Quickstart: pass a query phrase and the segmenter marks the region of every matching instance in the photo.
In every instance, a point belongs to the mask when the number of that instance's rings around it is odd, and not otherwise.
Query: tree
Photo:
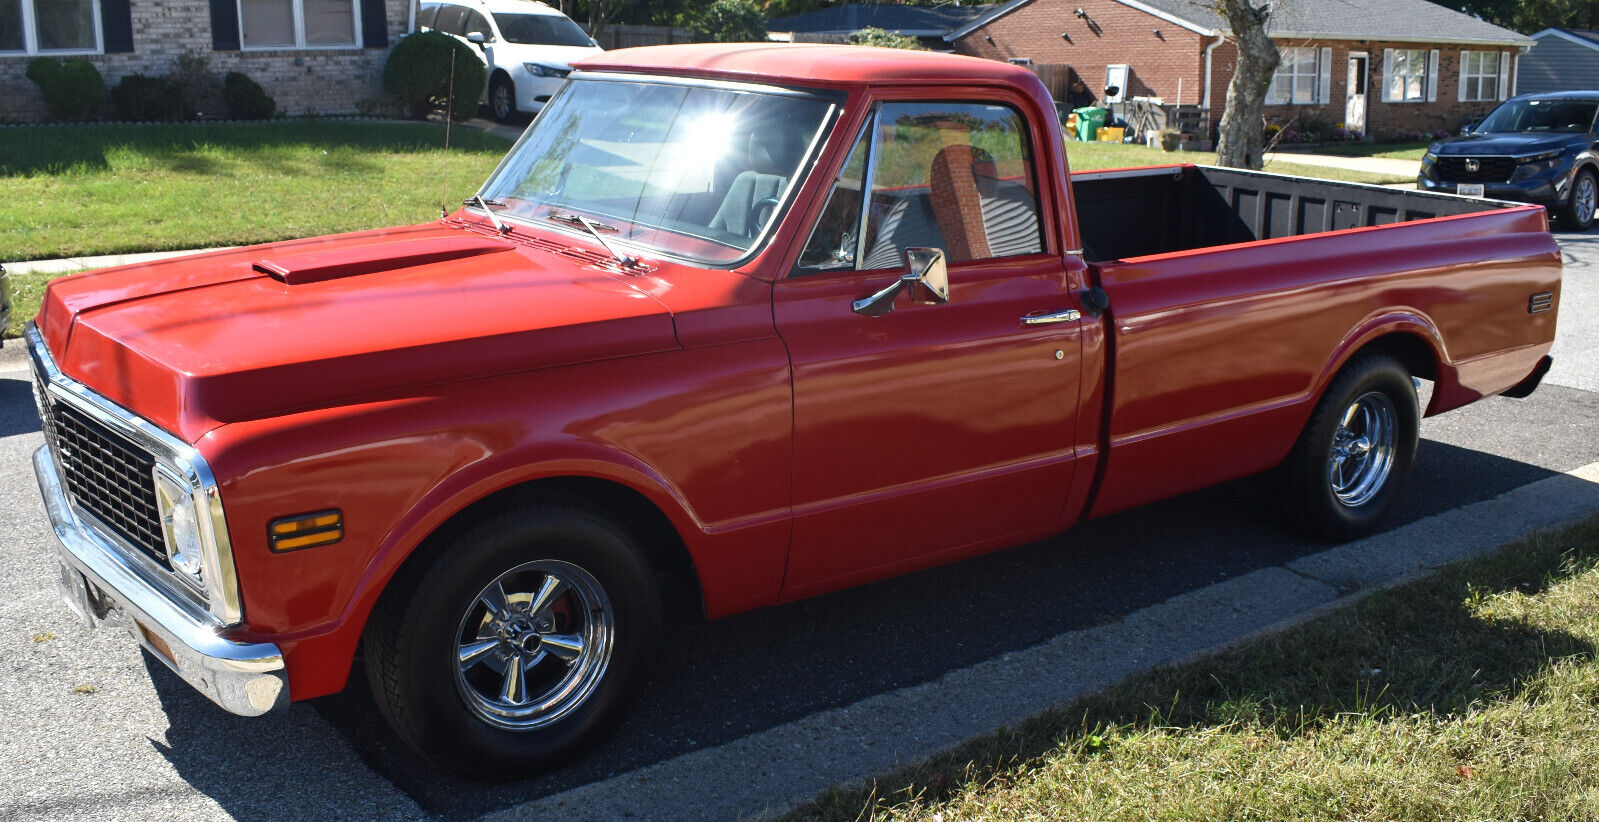
[[[1217,146],[1217,160],[1219,165],[1259,170],[1263,165],[1264,99],[1274,73],[1280,62],[1279,52],[1265,30],[1270,7],[1253,8],[1248,0],[1213,0],[1215,10],[1226,17],[1238,51],[1237,65],[1228,86]]]
[[[1574,28],[1593,28],[1599,24],[1599,0],[1459,0],[1458,10],[1498,25],[1529,34],[1551,27]]]
[[[922,50],[921,45],[915,37],[896,34],[877,27],[867,27],[851,33],[847,38],[848,43],[852,45],[885,47],[912,50]]]
[[[690,21],[689,29],[697,42],[764,42],[768,40],[763,14],[753,0],[714,0]]]

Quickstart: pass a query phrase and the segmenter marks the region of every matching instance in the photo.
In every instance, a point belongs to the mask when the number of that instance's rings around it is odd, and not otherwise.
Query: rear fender
[[[1456,396],[1461,393],[1457,371],[1450,361],[1440,333],[1431,319],[1421,312],[1411,309],[1402,309],[1368,316],[1347,335],[1334,350],[1318,376],[1312,392],[1312,398],[1319,398],[1333,379],[1352,358],[1369,349],[1391,346],[1393,354],[1404,363],[1414,376],[1434,380],[1434,389],[1424,416],[1431,416],[1475,399],[1475,395],[1462,399]],[[1424,343],[1430,362],[1417,362],[1413,346]]]

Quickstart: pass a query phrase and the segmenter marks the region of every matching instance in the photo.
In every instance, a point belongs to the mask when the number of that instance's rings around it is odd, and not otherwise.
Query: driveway
[[[359,676],[344,694],[294,707],[280,721],[236,719],[210,705],[116,631],[84,631],[56,599],[51,541],[27,458],[43,441],[15,341],[0,352],[0,642],[0,697],[9,710],[0,750],[0,818],[76,820],[90,815],[194,819],[530,817],[730,818],[781,806],[833,780],[852,777],[1014,719],[1018,712],[1274,624],[1372,581],[1372,568],[1398,573],[1436,561],[1438,547],[1472,535],[1486,541],[1598,506],[1594,481],[1566,476],[1599,460],[1599,236],[1559,235],[1568,260],[1555,367],[1540,391],[1526,401],[1496,398],[1424,422],[1418,467],[1389,531],[1342,553],[1281,533],[1262,517],[1258,482],[1245,480],[1098,520],[1050,540],[923,573],[707,624],[674,626],[640,708],[612,741],[567,769],[507,785],[481,785],[441,775],[403,752],[378,721]]]

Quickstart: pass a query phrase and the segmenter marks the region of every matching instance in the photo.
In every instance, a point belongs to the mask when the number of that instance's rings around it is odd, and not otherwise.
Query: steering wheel
[[[768,197],[760,200],[755,203],[752,209],[753,220],[749,227],[751,237],[759,233],[771,219],[779,203],[779,199],[775,197]]]

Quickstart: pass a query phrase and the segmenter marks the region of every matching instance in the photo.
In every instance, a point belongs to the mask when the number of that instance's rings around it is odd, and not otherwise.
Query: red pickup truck
[[[358,660],[397,733],[424,754],[481,776],[510,776],[569,758],[617,724],[660,643],[663,602],[693,601],[708,618],[806,597],[1041,538],[1087,518],[1271,469],[1288,523],[1334,540],[1368,532],[1394,503],[1417,449],[1417,378],[1432,381],[1428,415],[1496,394],[1526,395],[1548,367],[1560,284],[1559,256],[1540,207],[1187,165],[1069,175],[1054,105],[1032,72],[996,61],[851,47],[736,44],[613,51],[584,61],[466,208],[432,223],[232,250],[56,280],[28,334],[47,441],[34,463],[60,545],[62,593],[88,622],[119,616],[143,646],[226,710],[252,716],[341,690]]]

